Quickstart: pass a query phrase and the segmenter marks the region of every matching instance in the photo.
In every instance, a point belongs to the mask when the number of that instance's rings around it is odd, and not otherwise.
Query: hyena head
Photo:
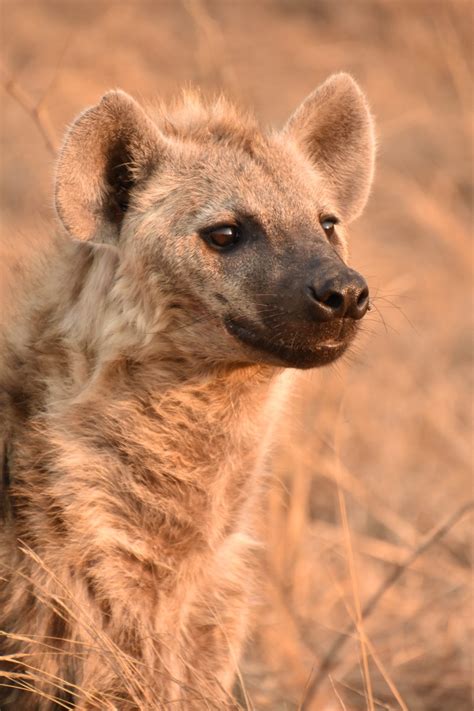
[[[372,120],[363,94],[350,76],[341,73],[330,78],[304,101],[280,132],[262,132],[252,118],[240,115],[223,98],[208,106],[192,93],[174,112],[150,118],[132,98],[119,90],[106,94],[98,105],[82,113],[67,134],[58,165],[56,196],[57,210],[68,232],[77,239],[113,244],[122,272],[133,275],[128,299],[139,289],[143,313],[160,314],[167,302],[187,326],[179,331],[179,341],[196,357],[229,364],[267,364],[306,368],[330,363],[346,350],[369,306],[369,290],[362,276],[346,265],[346,226],[361,212],[366,202],[373,173],[374,141]]]

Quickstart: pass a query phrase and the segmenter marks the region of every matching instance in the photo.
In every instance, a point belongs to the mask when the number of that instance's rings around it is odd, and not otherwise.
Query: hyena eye
[[[339,221],[335,216],[329,215],[330,216],[325,216],[320,219],[320,223],[327,237],[330,239],[334,236],[335,230],[335,225],[337,225]]]
[[[219,251],[225,250],[231,248],[238,242],[240,237],[239,228],[235,225],[224,225],[217,227],[211,228],[205,231],[203,235],[206,242],[213,248]]]

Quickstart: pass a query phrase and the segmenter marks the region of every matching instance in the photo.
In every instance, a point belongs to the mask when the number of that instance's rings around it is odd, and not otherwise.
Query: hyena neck
[[[110,377],[104,370],[103,379],[92,401],[88,399],[73,405],[68,421],[74,422],[72,436],[75,442],[87,441],[84,447],[89,464],[88,481],[89,493],[107,518],[113,509],[113,519],[128,551],[134,551],[134,540],[141,540],[145,557],[158,547],[176,548],[176,555],[206,557],[216,549],[224,538],[236,535],[254,538],[254,517],[261,484],[266,448],[263,444],[269,417],[268,405],[272,379],[263,371],[215,373],[182,381],[169,382],[164,390],[159,368],[153,364],[126,365],[110,364]],[[98,475],[91,491],[90,476],[96,462]],[[138,517],[136,511],[140,513],[139,530],[129,523]],[[112,487],[116,491],[111,505],[108,493]],[[104,456],[108,463],[106,468],[101,462]]]
[[[45,432],[60,443],[59,457],[88,462],[86,481],[81,483],[83,468],[75,465],[63,473],[78,490],[87,490],[97,505],[110,499],[103,491],[116,490],[113,506],[122,522],[130,520],[130,510],[141,510],[143,525],[153,531],[164,515],[174,521],[174,528],[197,527],[193,540],[199,542],[234,530],[258,487],[256,472],[263,449],[260,445],[270,416],[268,401],[276,370],[270,367],[227,368],[196,365],[181,344],[178,348],[170,336],[172,317],[164,304],[151,314],[144,314],[144,294],[126,292],[134,278],[120,271],[114,250],[80,249],[81,260],[64,271],[61,289],[50,295],[42,317],[36,320],[30,340],[38,384],[34,411],[46,412]],[[169,506],[174,513],[159,511],[159,506]],[[54,309],[55,298],[60,305]]]

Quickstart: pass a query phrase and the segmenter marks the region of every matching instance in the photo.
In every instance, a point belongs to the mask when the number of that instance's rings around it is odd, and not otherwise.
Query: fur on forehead
[[[216,144],[225,144],[253,155],[255,148],[264,142],[264,138],[256,120],[250,113],[240,110],[227,98],[222,95],[209,99],[203,97],[199,90],[184,90],[177,101],[169,106],[160,105],[157,123],[164,134],[177,140]]]
[[[280,133],[266,135],[251,114],[237,110],[229,100],[222,96],[206,101],[198,91],[185,91],[177,103],[156,111],[152,117],[130,96],[119,90],[108,92],[99,103],[80,114],[67,133],[58,159],[56,179],[56,204],[58,213],[67,231],[76,238],[116,243],[129,207],[143,191],[151,176],[160,172],[160,167],[168,163],[176,166],[179,144],[191,148],[202,161],[220,151],[227,155],[234,151],[246,155],[273,177],[285,175],[289,151],[296,160],[296,173],[311,171],[321,178],[341,217],[348,222],[360,213],[367,199],[373,174],[374,150],[373,122],[364,96],[355,81],[345,73],[331,77],[303,102]],[[292,192],[298,192],[298,185],[293,185]]]

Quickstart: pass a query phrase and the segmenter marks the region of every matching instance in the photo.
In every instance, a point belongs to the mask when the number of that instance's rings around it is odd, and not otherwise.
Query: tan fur
[[[19,689],[3,694],[2,708],[52,710],[55,699],[77,709],[234,709],[231,693],[255,588],[255,518],[260,512],[264,450],[282,386],[282,362],[243,346],[221,325],[227,302],[248,318],[261,318],[259,297],[248,291],[263,271],[273,279],[290,253],[303,262],[313,249],[328,250],[318,222],[325,211],[342,215],[334,250],[345,256],[344,217],[358,215],[366,199],[372,174],[373,142],[371,119],[359,90],[351,78],[340,74],[307,100],[280,134],[264,135],[253,119],[243,117],[223,99],[208,106],[196,95],[188,96],[180,106],[151,118],[127,95],[112,91],[99,105],[82,114],[67,135],[58,164],[56,197],[59,214],[69,234],[59,237],[15,285],[14,306],[0,336],[1,440],[3,447],[3,530],[0,546],[1,575],[0,622],[5,674],[19,674]],[[255,217],[266,235],[265,260],[232,261],[204,245],[198,229],[230,221],[236,210]],[[291,324],[273,335],[303,349],[311,335]]]

